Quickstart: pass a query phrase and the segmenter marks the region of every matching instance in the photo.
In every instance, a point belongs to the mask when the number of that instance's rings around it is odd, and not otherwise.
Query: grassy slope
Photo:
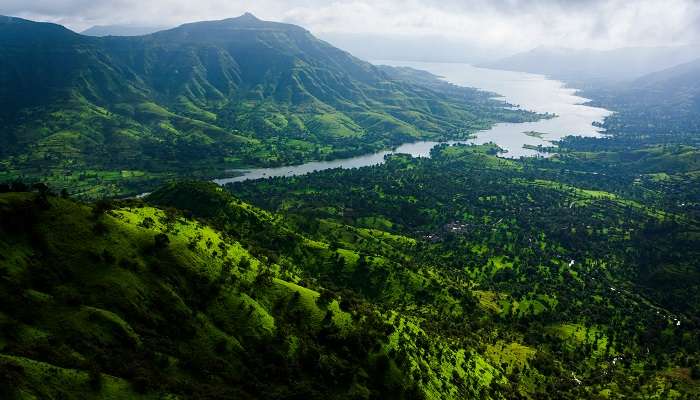
[[[231,235],[166,211],[136,204],[123,206],[104,213],[94,212],[91,207],[52,197],[44,201],[38,194],[14,193],[0,195],[2,292],[0,349],[3,390],[26,397],[95,398],[149,397],[159,393],[210,398],[220,396],[277,398],[296,392],[310,398],[381,396],[385,398],[414,398],[422,393],[429,398],[457,398],[486,386],[500,374],[483,359],[439,340],[429,339],[416,321],[391,311],[387,313],[347,293],[319,299],[319,292],[299,286],[304,283],[292,271],[304,268],[284,268],[268,258],[251,254],[245,247],[255,247],[255,239],[243,245]],[[258,223],[266,232],[283,231],[267,214],[239,202],[240,212]],[[328,250],[326,245],[303,239],[302,246]],[[154,236],[164,232],[170,242],[156,247]],[[458,385],[453,376],[462,377]]]
[[[329,235],[326,225],[370,226],[379,223],[394,234],[416,237],[419,256],[410,260],[419,265],[434,265],[434,280],[429,287],[425,308],[417,296],[407,301],[405,311],[423,316],[431,331],[464,339],[474,334],[486,348],[478,351],[508,374],[525,396],[547,396],[544,392],[586,397],[607,396],[634,391],[642,398],[664,390],[664,386],[679,385],[670,395],[673,399],[697,393],[697,382],[667,371],[682,371],[697,355],[697,342],[687,339],[696,336],[697,289],[697,221],[682,209],[661,207],[643,197],[628,197],[628,188],[611,176],[594,175],[590,181],[560,167],[561,160],[508,161],[492,157],[481,147],[457,146],[439,148],[428,161],[396,156],[382,166],[346,171],[327,171],[303,177],[263,180],[232,185],[227,188],[242,198],[283,214],[300,231],[321,236]],[[449,298],[433,297],[446,282],[460,282],[473,293],[484,315],[471,311],[466,318]],[[628,360],[630,365],[602,379],[600,373],[614,368],[616,354]],[[464,230],[451,232],[448,223],[467,224]],[[319,217],[325,223],[316,225],[305,222]],[[464,320],[477,319],[476,325]]]

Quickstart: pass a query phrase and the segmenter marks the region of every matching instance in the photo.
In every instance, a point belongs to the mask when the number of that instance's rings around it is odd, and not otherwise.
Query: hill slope
[[[504,160],[488,155],[488,147],[443,145],[433,150],[431,158],[415,159],[400,155],[389,158],[383,165],[350,170],[329,170],[292,178],[274,178],[229,184],[226,188],[241,198],[282,215],[313,238],[335,236],[340,231],[328,228],[332,223],[380,230],[417,239],[415,265],[432,265],[435,279],[419,296],[403,303],[405,312],[422,317],[435,336],[480,343],[502,366],[517,393],[524,398],[653,398],[661,385],[672,388],[669,398],[696,398],[700,389],[699,343],[698,338],[700,299],[698,189],[682,173],[697,170],[697,163],[665,148],[620,152],[608,151],[571,154],[545,159]],[[486,315],[443,308],[438,294],[443,284],[439,277],[466,285]],[[672,177],[673,168],[681,174]],[[326,223],[313,224],[317,218]],[[511,391],[507,397],[518,398]]]
[[[0,135],[1,179],[33,177],[52,182],[57,187],[87,183],[109,193],[123,192],[123,181],[142,182],[142,187],[166,175],[221,175],[226,168],[256,165],[278,165],[345,156],[379,149],[420,138],[457,138],[505,119],[534,119],[536,115],[506,109],[487,94],[469,89],[443,92],[412,82],[401,81],[311,35],[308,31],[293,25],[262,21],[249,14],[237,18],[190,24],[144,36],[99,38],[78,35],[60,26],[5,17],[0,22],[0,121],[5,128]]]
[[[41,185],[33,192],[0,193],[0,394],[56,398],[178,398],[463,399],[652,398],[663,390],[676,399],[697,397],[700,381],[698,330],[698,227],[697,216],[662,196],[678,189],[669,180],[657,187],[652,179],[665,169],[663,161],[650,168],[626,158],[614,168],[600,167],[598,161],[566,159],[503,160],[489,155],[489,146],[440,146],[429,160],[394,155],[383,165],[351,170],[328,170],[306,176],[241,183],[222,188],[210,182],[171,182],[141,200],[84,204],[50,195]],[[240,199],[246,199],[270,210],[265,211]]]
[[[160,398],[167,394],[181,398],[396,398],[458,398],[461,394],[482,390],[501,375],[478,355],[466,355],[448,342],[429,340],[418,322],[375,306],[351,293],[318,292],[298,285],[303,284],[280,257],[254,256],[245,248],[251,245],[245,237],[240,242],[205,224],[141,204],[125,204],[112,210],[101,205],[91,207],[33,193],[0,194],[1,301],[0,312],[0,388],[3,398],[32,396],[40,398]],[[230,209],[249,215],[250,222],[266,214],[230,197],[221,197],[212,186],[175,189],[226,200]],[[353,251],[330,249],[325,243],[310,243],[319,252],[352,258]],[[259,220],[258,226],[268,231],[277,229],[274,221]],[[160,195],[174,194],[171,189]]]
[[[621,135],[630,140],[650,144],[676,144],[700,146],[700,83],[700,59],[643,76],[633,82],[589,90],[585,93],[599,104],[617,112],[605,120],[605,129],[614,135]]]

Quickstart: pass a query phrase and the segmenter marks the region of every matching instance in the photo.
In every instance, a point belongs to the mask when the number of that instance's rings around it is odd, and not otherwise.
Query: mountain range
[[[415,61],[481,63],[490,61],[508,55],[502,49],[477,45],[470,46],[459,40],[452,40],[439,36],[431,36],[407,37],[403,35],[372,34],[355,32],[351,33],[321,32],[318,37],[358,57],[368,60],[398,60]],[[111,36],[138,36],[145,35],[168,29],[164,26],[124,24],[114,24],[112,25],[96,25],[80,32],[83,35],[100,37]],[[440,41],[440,46],[435,46],[436,41]]]
[[[167,29],[169,27],[125,24],[126,25],[96,25],[80,32],[80,34],[87,36],[103,37],[108,36],[139,36],[146,35]]]
[[[262,21],[248,13],[238,18],[186,24],[173,29],[135,37],[91,37],[80,35],[58,25],[7,17],[0,19],[0,120],[5,129],[0,135],[0,162],[8,172],[0,178],[31,177],[66,187],[85,182],[114,194],[122,191],[124,182],[158,179],[164,175],[221,174],[227,169],[255,165],[285,165],[313,159],[329,159],[372,151],[423,138],[438,139],[463,138],[496,122],[531,120],[540,116],[507,108],[492,99],[492,94],[440,84],[427,87],[422,80],[412,80],[387,68],[379,68],[312,36],[307,30],[293,25]]]
[[[605,128],[612,132],[622,132],[638,138],[652,138],[663,143],[671,143],[700,144],[700,83],[700,60],[696,60],[643,76],[632,81],[594,87],[584,91],[584,95],[594,99],[597,104],[617,111],[605,121]]]
[[[144,35],[95,37],[77,34],[61,26],[7,17],[0,18],[0,265],[0,399],[185,399],[424,400],[700,399],[700,139],[700,63],[692,61],[636,78],[586,86],[584,96],[615,112],[600,125],[607,131],[597,137],[567,136],[540,150],[546,157],[501,158],[496,144],[438,144],[426,158],[390,153],[378,164],[357,168],[335,168],[289,177],[276,176],[221,185],[209,181],[212,176],[235,175],[229,168],[283,164],[362,153],[417,139],[461,138],[499,121],[526,121],[551,116],[526,112],[493,100],[494,94],[456,86],[422,70],[371,65],[317,38],[299,26],[262,21],[249,14],[237,18],[195,23]],[[543,136],[547,133],[521,130],[524,135]]]

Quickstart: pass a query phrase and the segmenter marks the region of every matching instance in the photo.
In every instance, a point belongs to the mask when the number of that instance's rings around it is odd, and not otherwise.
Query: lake
[[[467,87],[472,87],[499,94],[502,99],[523,109],[543,113],[549,112],[558,115],[555,118],[526,123],[500,123],[487,130],[476,132],[474,138],[466,141],[454,141],[446,143],[468,143],[481,144],[492,142],[507,151],[499,156],[515,158],[541,155],[535,150],[524,148],[524,145],[541,146],[551,146],[550,142],[569,135],[586,136],[601,136],[600,132],[592,123],[601,121],[612,112],[607,110],[586,105],[587,99],[576,95],[576,90],[566,87],[564,83],[535,74],[479,68],[468,64],[445,63],[404,62],[381,60],[373,63],[395,66],[405,66],[428,71],[454,84]],[[430,150],[439,142],[427,141],[403,144],[395,149],[343,159],[313,162],[293,166],[253,169],[242,171],[240,176],[214,180],[219,184],[271,177],[295,176],[331,168],[355,168],[372,165],[381,164],[387,154],[402,153],[410,154],[415,157],[430,157]]]

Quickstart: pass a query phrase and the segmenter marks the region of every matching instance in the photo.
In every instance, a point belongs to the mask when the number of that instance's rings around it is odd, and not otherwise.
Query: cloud
[[[149,0],[31,0],[1,0],[0,13],[61,23],[79,31],[93,25],[118,24],[159,25],[175,25],[196,20],[219,19],[239,15],[248,10],[262,18],[300,24],[317,34],[363,34],[411,37],[441,37],[451,41],[462,41],[471,45],[517,50],[543,45],[550,46],[608,48],[618,47],[680,44],[699,42],[700,1],[692,0],[470,0],[295,0],[286,1],[266,0],[245,1],[235,0]]]

